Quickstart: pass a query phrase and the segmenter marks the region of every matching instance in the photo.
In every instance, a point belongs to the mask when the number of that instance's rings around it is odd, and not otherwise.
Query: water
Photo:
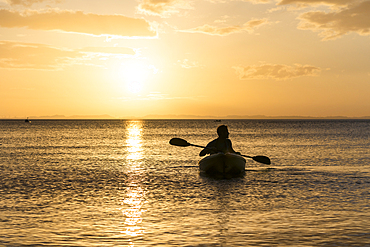
[[[221,122],[228,125],[235,150],[247,155],[265,155],[271,157],[272,165],[268,166],[248,160],[245,177],[221,180],[200,175],[197,167],[199,148],[170,146],[167,142],[173,137],[180,137],[194,144],[203,145],[216,137],[215,129],[220,124],[210,120],[150,120],[134,121],[112,120],[78,120],[36,120],[29,124],[19,121],[3,121],[0,126],[0,246],[206,246],[370,246],[370,170],[369,166],[370,120],[225,120]]]

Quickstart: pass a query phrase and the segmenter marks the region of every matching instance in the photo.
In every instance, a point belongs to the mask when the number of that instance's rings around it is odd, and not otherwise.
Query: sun
[[[139,81],[131,80],[133,81],[130,81],[126,82],[126,86],[128,91],[133,94],[137,94],[141,92],[142,92],[143,88],[143,83]]]
[[[132,61],[129,63],[123,64],[121,72],[128,92],[132,93],[133,94],[138,94],[142,92],[145,87],[145,83],[146,83],[148,78],[149,72],[148,66],[146,66],[143,62],[137,61]]]
[[[157,74],[159,70],[152,64],[149,64],[149,61],[145,59],[128,59],[125,61],[121,61],[112,66],[111,75],[114,80],[114,82],[116,93],[131,94],[138,96],[140,96],[153,87],[153,85],[149,85],[153,79],[155,74]]]

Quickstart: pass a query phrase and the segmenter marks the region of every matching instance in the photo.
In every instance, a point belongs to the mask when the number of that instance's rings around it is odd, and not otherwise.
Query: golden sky
[[[370,116],[370,1],[355,0],[122,0],[0,0],[0,118],[63,115],[109,115],[120,118],[153,115],[239,116],[254,115],[281,116],[347,116],[351,117]]]

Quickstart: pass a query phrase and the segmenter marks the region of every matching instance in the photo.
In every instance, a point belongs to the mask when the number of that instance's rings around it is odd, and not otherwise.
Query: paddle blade
[[[187,141],[180,138],[172,138],[169,143],[172,145],[185,147],[190,146],[190,142],[189,144]]]
[[[270,159],[268,157],[264,156],[255,156],[251,158],[253,159],[253,160],[257,162],[270,165],[271,163]]]

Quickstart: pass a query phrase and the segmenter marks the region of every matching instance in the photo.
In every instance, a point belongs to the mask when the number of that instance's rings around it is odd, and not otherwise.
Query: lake
[[[18,120],[0,120],[0,246],[253,246],[370,246],[370,120],[224,120],[220,123],[213,120],[32,120],[31,124]],[[175,136],[194,144],[204,146],[217,137],[216,128],[221,124],[228,125],[234,149],[246,155],[264,155],[270,157],[272,164],[266,165],[247,159],[246,173],[243,177],[228,179],[218,179],[200,175],[198,165],[200,148],[171,146],[168,141]]]

